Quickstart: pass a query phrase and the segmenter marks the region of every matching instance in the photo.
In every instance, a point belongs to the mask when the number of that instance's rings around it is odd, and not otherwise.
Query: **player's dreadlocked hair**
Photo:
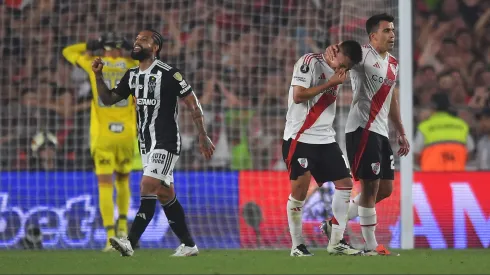
[[[149,28],[145,30],[153,33],[152,38],[154,41],[159,47],[156,53],[156,59],[159,59],[159,55],[163,45],[163,41],[164,39],[162,35],[154,29]]]

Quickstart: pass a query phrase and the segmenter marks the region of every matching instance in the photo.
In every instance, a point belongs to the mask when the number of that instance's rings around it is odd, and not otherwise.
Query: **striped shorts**
[[[161,180],[163,185],[169,186],[174,182],[173,177],[173,170],[177,161],[179,156],[171,153],[166,150],[162,149],[155,149],[145,154],[141,155],[142,159],[144,175]]]

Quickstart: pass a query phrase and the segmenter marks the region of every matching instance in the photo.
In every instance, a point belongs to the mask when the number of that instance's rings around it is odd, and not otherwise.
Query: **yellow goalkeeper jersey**
[[[136,115],[134,102],[132,98],[125,99],[112,106],[105,106],[100,99],[97,90],[95,75],[92,70],[92,62],[96,57],[85,54],[86,48],[86,43],[79,43],[67,47],[63,49],[63,55],[69,62],[82,68],[88,73],[90,79],[93,96],[91,107],[91,118],[90,133],[92,142],[97,139],[102,139],[106,141],[109,139],[121,139],[136,138]],[[104,63],[103,76],[107,86],[112,89],[117,86],[118,82],[129,68],[137,66],[138,62],[132,59],[120,57],[121,58],[101,57]]]

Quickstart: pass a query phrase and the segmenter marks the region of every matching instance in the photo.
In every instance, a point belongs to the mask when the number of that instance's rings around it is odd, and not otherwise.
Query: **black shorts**
[[[350,170],[346,159],[337,143],[323,144],[310,144],[297,142],[296,148],[291,148],[292,139],[283,142],[282,150],[283,158],[288,166],[290,180],[296,180],[299,176],[303,175],[306,171],[310,171],[315,180],[321,186],[324,182],[340,180],[351,177]],[[287,162],[287,158],[290,150],[294,150],[291,160],[291,165],[289,166]]]
[[[394,180],[394,156],[388,138],[375,132],[369,131],[359,127],[356,131],[346,134],[346,149],[353,175],[356,180],[361,179],[371,180],[380,179]]]

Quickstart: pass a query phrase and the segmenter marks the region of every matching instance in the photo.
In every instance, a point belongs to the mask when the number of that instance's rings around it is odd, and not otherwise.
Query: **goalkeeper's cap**
[[[105,34],[104,34],[102,38],[104,50],[110,50],[115,49],[113,48],[119,49],[123,48],[124,39],[113,32],[109,32]]]
[[[153,33],[152,38],[153,40],[159,47],[156,53],[156,58],[158,59],[160,52],[162,48],[164,39],[162,35],[157,31],[153,29],[149,28],[148,28],[144,30],[149,31]]]
[[[36,133],[33,137],[31,141],[31,150],[36,154],[39,150],[48,146],[55,147],[57,147],[58,143],[57,137],[51,133],[49,132],[45,132],[41,131],[41,132]]]

